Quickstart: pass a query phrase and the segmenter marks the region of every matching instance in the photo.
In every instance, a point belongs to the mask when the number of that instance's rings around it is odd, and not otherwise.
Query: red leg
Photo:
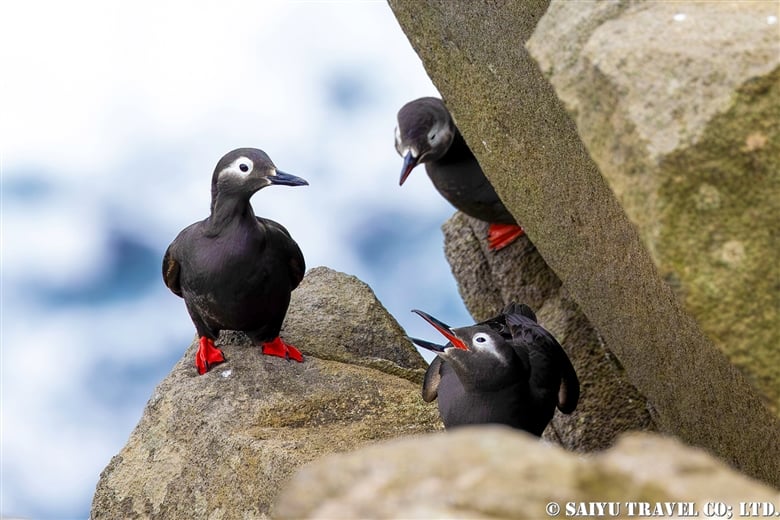
[[[223,352],[219,349],[215,347],[212,340],[204,336],[200,338],[199,348],[196,354],[196,366],[199,374],[204,374],[212,368],[212,366],[226,361]]]
[[[297,348],[284,342],[278,335],[274,340],[263,343],[262,348],[263,355],[270,355],[284,358],[289,360],[291,359],[299,362],[303,362],[303,356]]]
[[[509,245],[525,233],[523,228],[514,224],[503,224],[491,223],[489,227],[488,236],[489,248],[494,251],[497,251]]]

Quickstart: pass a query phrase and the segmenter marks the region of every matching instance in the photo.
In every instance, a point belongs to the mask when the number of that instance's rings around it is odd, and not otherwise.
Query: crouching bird
[[[303,279],[305,263],[301,250],[285,228],[275,221],[256,216],[250,203],[251,196],[260,189],[273,185],[301,186],[309,184],[305,180],[278,170],[266,153],[259,149],[241,148],[230,152],[220,159],[214,171],[211,186],[211,209],[209,217],[182,230],[165,252],[162,268],[164,282],[173,293],[183,298],[200,339],[195,361],[199,374],[204,374],[214,365],[226,361],[222,351],[213,345],[222,329],[243,331],[257,344],[261,345],[264,354],[302,361],[303,357],[299,350],[280,339],[279,333],[289,305],[291,293]]]
[[[437,399],[441,417],[446,428],[464,425],[494,423],[507,425],[540,436],[552,418],[556,407],[567,415],[575,410],[579,397],[579,382],[573,366],[561,346],[550,333],[537,323],[535,314],[527,305],[511,303],[500,315],[472,326],[454,329],[422,311],[414,310],[450,341],[443,346],[410,337],[414,344],[437,353],[425,376],[422,393],[423,398],[427,403]]]
[[[477,160],[461,135],[444,103],[438,98],[424,97],[412,101],[403,106],[398,113],[395,140],[396,151],[404,158],[400,179],[401,186],[417,164],[424,164],[428,175],[438,192],[457,209],[470,216],[490,223],[488,238],[490,250],[498,251],[522,236],[524,232],[503,204],[481,168]]]

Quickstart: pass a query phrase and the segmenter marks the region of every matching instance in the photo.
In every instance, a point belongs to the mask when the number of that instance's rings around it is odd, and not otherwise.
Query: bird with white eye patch
[[[551,420],[556,407],[563,413],[570,414],[575,410],[579,397],[579,382],[575,371],[562,347],[549,332],[536,322],[536,316],[527,305],[511,303],[498,316],[472,326],[454,329],[422,311],[414,310],[450,341],[445,346],[414,338],[409,338],[417,345],[436,353],[437,357],[430,365],[425,377],[422,393],[425,402],[437,400],[441,417],[446,428],[464,425],[494,423],[507,425],[540,436]]]
[[[300,283],[305,271],[305,262],[301,250],[282,225],[272,220],[256,216],[250,202],[252,195],[262,188],[272,185],[300,186],[309,184],[304,179],[279,171],[264,151],[252,148],[241,148],[229,152],[218,163],[213,173],[211,211],[209,217],[182,230],[166,250],[162,266],[164,282],[174,294],[182,297],[200,338],[196,361],[197,373],[204,374],[213,366],[226,360],[222,351],[213,345],[220,332],[225,329],[243,331],[257,344],[261,346],[263,354],[276,356],[301,362],[303,357],[300,351],[280,338],[279,333],[289,305],[291,292]]]
[[[509,364],[509,361],[504,353],[498,350],[496,343],[491,336],[484,332],[478,332],[472,336],[471,346],[473,346],[473,350],[480,350],[495,356],[507,364]]]
[[[488,235],[489,249],[497,251],[509,245],[523,234],[523,230],[503,204],[482,170],[476,158],[460,133],[442,100],[431,97],[422,97],[406,104],[398,111],[395,133],[395,148],[404,159],[399,184],[403,185],[413,169],[420,164],[425,164],[426,171],[438,192],[457,209],[470,216],[490,223]]]

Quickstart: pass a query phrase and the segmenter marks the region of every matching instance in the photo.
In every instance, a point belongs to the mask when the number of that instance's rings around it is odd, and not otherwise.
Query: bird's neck
[[[459,130],[455,129],[452,142],[447,150],[438,162],[445,164],[467,160],[475,160],[474,156],[465,140],[462,136]]]
[[[231,225],[244,220],[255,221],[256,217],[248,197],[221,194],[217,193],[212,197],[211,213],[208,219],[207,233],[210,235],[216,235]]]

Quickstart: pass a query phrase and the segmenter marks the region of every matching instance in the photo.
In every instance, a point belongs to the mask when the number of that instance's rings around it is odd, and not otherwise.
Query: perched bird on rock
[[[567,415],[575,410],[579,397],[579,382],[573,366],[561,346],[550,333],[537,323],[535,314],[527,305],[511,303],[498,316],[472,326],[454,329],[422,311],[414,310],[450,341],[444,346],[411,337],[414,344],[437,353],[426,374],[422,391],[423,399],[428,403],[438,398],[439,411],[446,428],[474,424],[498,423],[521,429],[540,437],[552,418],[556,407]]]
[[[460,133],[442,100],[431,97],[423,97],[407,103],[398,111],[395,139],[396,150],[404,159],[399,185],[404,183],[414,167],[421,163],[425,164],[427,173],[439,193],[455,207],[467,215],[490,223],[488,239],[490,249],[496,251],[506,247],[523,234],[523,230],[503,204],[482,170],[478,162]]]
[[[164,256],[162,268],[164,282],[173,293],[183,298],[200,339],[196,360],[197,371],[202,375],[214,365],[225,361],[224,353],[213,345],[222,329],[243,331],[257,344],[262,345],[263,354],[304,361],[299,350],[280,339],[279,333],[289,305],[291,293],[303,279],[305,263],[301,250],[285,228],[277,222],[256,216],[250,203],[251,196],[260,189],[273,185],[301,186],[309,184],[305,180],[278,170],[265,152],[252,148],[242,148],[231,151],[220,159],[213,173],[211,191],[211,211],[210,216],[183,229],[168,248]]]

